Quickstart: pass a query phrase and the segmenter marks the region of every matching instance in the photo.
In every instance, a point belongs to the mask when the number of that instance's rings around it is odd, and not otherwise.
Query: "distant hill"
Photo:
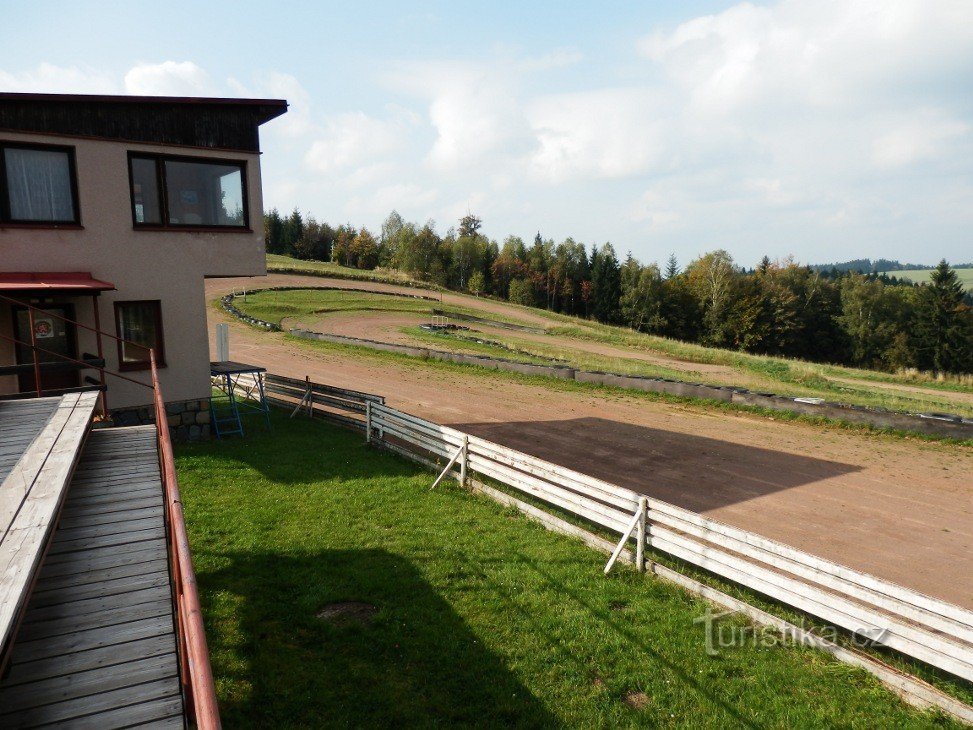
[[[811,265],[811,269],[821,272],[829,272],[833,270],[840,272],[860,272],[866,274],[887,272],[908,272],[912,273],[934,269],[935,265],[927,265],[902,263],[897,260],[878,259],[874,261],[867,258],[843,262]],[[973,263],[950,264],[955,269],[973,269]],[[911,276],[906,278],[922,281],[922,277]]]

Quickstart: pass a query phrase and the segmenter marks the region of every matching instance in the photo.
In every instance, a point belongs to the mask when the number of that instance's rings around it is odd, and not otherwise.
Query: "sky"
[[[485,234],[499,241],[508,235],[613,244],[620,254],[663,263],[672,252],[683,264],[706,251],[724,247],[744,267],[765,256],[817,263],[881,257],[924,264],[973,261],[973,3],[968,0],[790,0],[762,3],[701,2],[344,2],[38,2],[11,4],[0,27],[0,90],[13,91],[285,98],[290,112],[261,128],[264,207],[306,211],[323,221],[378,229],[390,210],[445,231],[469,211],[481,217]]]

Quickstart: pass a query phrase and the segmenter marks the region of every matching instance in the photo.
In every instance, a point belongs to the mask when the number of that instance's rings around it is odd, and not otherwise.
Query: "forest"
[[[934,270],[928,284],[917,284],[885,274],[828,266],[801,266],[790,257],[773,261],[766,255],[754,269],[741,268],[724,249],[708,252],[683,265],[670,255],[664,265],[638,262],[629,252],[622,260],[610,243],[588,246],[569,237],[558,244],[537,234],[530,244],[512,234],[499,243],[482,233],[482,219],[469,213],[441,236],[434,223],[408,222],[393,210],[377,234],[349,225],[330,226],[296,210],[283,217],[275,208],[264,216],[267,251],[307,260],[329,261],[361,269],[390,268],[444,287],[628,327],[638,331],[710,346],[888,371],[911,368],[939,373],[973,373],[973,311],[971,297],[945,259]]]

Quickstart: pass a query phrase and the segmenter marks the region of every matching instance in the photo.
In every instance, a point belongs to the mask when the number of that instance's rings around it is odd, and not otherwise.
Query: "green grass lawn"
[[[525,726],[860,727],[949,725],[943,718],[910,709],[869,676],[807,648],[737,646],[710,658],[705,652],[703,630],[695,622],[707,605],[675,587],[623,566],[606,578],[601,573],[604,557],[571,539],[553,534],[515,513],[447,484],[430,491],[431,475],[415,465],[365,446],[361,435],[323,424],[275,415],[273,435],[254,428],[247,438],[178,447],[177,463],[223,719],[226,727]],[[316,617],[329,603],[358,600],[377,607],[371,623],[333,622]]]

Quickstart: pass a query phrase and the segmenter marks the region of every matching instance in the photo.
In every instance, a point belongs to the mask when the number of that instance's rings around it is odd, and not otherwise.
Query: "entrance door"
[[[78,359],[76,328],[71,324],[48,314],[54,314],[74,320],[74,310],[72,305],[62,304],[44,306],[43,311],[35,310],[33,314],[34,337],[37,347],[50,352],[38,351],[38,358],[41,363],[54,362],[67,363],[64,359],[52,353]],[[17,364],[30,364],[34,362],[31,348],[30,317],[27,308],[14,308],[14,323],[15,337],[18,341],[29,344],[16,346]],[[77,370],[52,369],[42,368],[41,377],[41,388],[46,391],[77,387],[79,383],[79,374]],[[32,368],[29,372],[20,373],[18,377],[20,392],[36,391],[35,375]]]

